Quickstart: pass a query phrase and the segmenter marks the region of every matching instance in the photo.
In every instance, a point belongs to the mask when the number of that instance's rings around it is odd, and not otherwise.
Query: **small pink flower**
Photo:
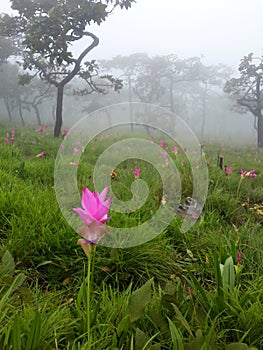
[[[15,140],[14,137],[11,137],[10,140],[13,144]]]
[[[242,170],[241,169],[240,174],[243,179],[244,175],[245,177],[247,173],[247,171]]]
[[[9,139],[6,138],[4,141],[5,144],[9,144]]]
[[[68,164],[75,166],[76,167],[80,166],[80,163],[71,162]]]
[[[45,153],[43,151],[41,152],[37,155],[35,156],[38,157],[44,157],[45,155]]]
[[[95,151],[96,151],[96,147],[92,147],[92,150]]]
[[[79,150],[76,146],[73,150],[73,153],[76,154],[80,151]]]
[[[247,174],[247,176],[249,176],[253,178],[256,178],[257,177],[257,173],[256,175],[255,170],[250,170]]]
[[[163,148],[167,148],[168,146],[164,141],[160,141],[159,143]]]
[[[9,132],[6,132],[5,136],[6,134],[6,137],[9,137]]]
[[[79,145],[81,144],[79,140],[76,144],[78,145],[76,146],[81,146]]]
[[[232,167],[227,167],[226,165],[225,170],[225,175],[228,176],[230,176],[228,175],[232,173]]]
[[[41,125],[38,130],[38,132],[43,133],[45,127],[42,125]]]
[[[134,173],[135,179],[139,179],[140,175],[140,169],[138,168],[137,167],[134,171]]]
[[[237,263],[240,264],[241,264],[242,258],[242,252],[240,251],[238,251],[237,259]]]
[[[179,148],[175,146],[174,146],[173,150],[175,154],[176,156],[179,150]]]
[[[15,129],[12,129],[11,134],[14,135],[15,135]]]

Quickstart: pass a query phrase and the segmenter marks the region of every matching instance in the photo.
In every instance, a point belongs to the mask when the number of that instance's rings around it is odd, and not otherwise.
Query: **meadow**
[[[175,215],[173,220],[157,237],[146,243],[129,248],[109,248],[98,244],[93,260],[91,293],[90,297],[91,313],[90,324],[92,337],[90,346],[87,334],[87,294],[85,281],[87,268],[87,259],[77,241],[79,236],[62,216],[54,191],[54,170],[56,156],[63,138],[54,139],[50,128],[11,128],[1,124],[0,132],[0,348],[4,350],[60,349],[77,350],[91,349],[128,350],[164,349],[171,350],[230,350],[263,349],[263,175],[263,149],[248,147],[238,148],[215,144],[203,145],[209,174],[208,193],[202,213],[196,223],[185,233],[181,233],[182,215]],[[135,167],[140,169],[140,177],[148,184],[151,197],[141,208],[133,213],[111,213],[109,224],[125,228],[135,226],[149,219],[159,205],[165,205],[165,200],[162,196],[161,180],[156,170],[141,160],[126,160],[119,165],[114,174],[109,174],[114,194],[121,200],[129,200],[131,183],[136,180],[134,176]],[[79,144],[72,152],[72,166],[77,166],[79,190],[83,185],[93,190],[92,173],[98,157],[110,144],[124,137],[120,134],[94,139],[84,151],[80,164],[74,164],[74,153],[82,152]],[[153,140],[171,155],[179,171],[182,184],[182,198],[191,197],[192,185],[191,170],[182,149],[174,150],[174,145],[157,137]],[[220,156],[224,164],[220,169]]]

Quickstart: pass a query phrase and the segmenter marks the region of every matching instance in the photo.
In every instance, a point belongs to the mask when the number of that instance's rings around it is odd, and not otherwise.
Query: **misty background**
[[[123,86],[119,93],[108,89],[106,94],[83,94],[84,83],[76,78],[67,86],[64,97],[63,128],[69,128],[85,115],[101,107],[121,102],[146,102],[167,108],[186,121],[201,141],[212,141],[242,144],[256,144],[256,131],[254,127],[254,117],[248,113],[241,114],[233,109],[233,102],[228,95],[223,92],[224,82],[237,74],[240,60],[251,52],[262,57],[262,43],[263,23],[261,18],[263,7],[262,1],[236,0],[227,1],[191,0],[180,1],[174,0],[155,1],[151,0],[138,0],[129,10],[116,9],[101,25],[91,25],[88,29],[100,39],[100,44],[89,53],[87,60],[97,60],[102,74],[111,74],[123,81]],[[0,121],[8,120],[13,124],[54,125],[56,93],[52,88],[47,91],[46,86],[38,79],[30,86],[17,86],[17,76],[21,69],[16,63],[16,57],[11,57],[1,65],[0,78]],[[84,38],[75,44],[73,48],[74,53],[79,54],[88,43],[88,39]],[[11,13],[9,0],[0,0],[0,13]]]

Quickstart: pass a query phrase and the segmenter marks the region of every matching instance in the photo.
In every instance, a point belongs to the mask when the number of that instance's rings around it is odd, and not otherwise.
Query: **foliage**
[[[95,61],[87,62],[85,72],[81,71],[81,64],[88,53],[99,44],[99,39],[92,33],[86,30],[87,25],[88,27],[92,22],[98,25],[105,21],[109,13],[116,7],[124,8],[128,9],[135,0],[109,0],[94,2],[95,1],[75,0],[57,2],[56,0],[39,1],[23,0],[24,1],[11,0],[12,5],[12,9],[18,11],[14,17],[7,14],[2,15],[0,19],[0,34],[10,37],[19,37],[24,48],[23,53],[23,69],[39,73],[40,78],[57,88],[57,94],[56,123],[54,133],[55,136],[59,136],[62,124],[63,92],[65,86],[77,75],[78,75],[86,81],[91,91],[101,92],[101,90],[93,80],[94,76],[98,75]],[[73,57],[72,44],[86,37],[90,38],[91,43],[79,54],[77,58]],[[112,76],[105,75],[101,78],[109,82],[107,86],[114,86],[117,91],[121,87],[120,81],[116,81]]]
[[[255,121],[254,125],[258,135],[258,146],[261,147],[263,146],[263,117],[262,113],[263,105],[263,96],[262,92],[263,84],[263,57],[254,57],[252,52],[243,58],[242,58],[240,62],[239,69],[240,77],[236,78],[233,78],[226,82],[224,89],[224,91],[230,94],[242,111],[248,111],[255,117]]]
[[[114,249],[98,246],[94,259],[93,294],[91,300],[91,311],[92,345],[94,349],[165,349],[184,349],[188,350],[215,349],[223,350],[236,349],[261,349],[263,345],[262,329],[263,315],[263,281],[262,277],[263,241],[261,204],[258,200],[263,183],[261,166],[263,159],[262,150],[247,148],[243,149],[223,148],[219,145],[210,145],[205,147],[210,176],[209,193],[205,209],[197,223],[186,234],[180,231],[181,218],[177,216],[164,232],[150,242],[128,249]],[[85,275],[85,259],[81,250],[77,245],[77,235],[62,217],[53,190],[54,159],[62,141],[31,129],[17,129],[14,144],[4,144],[5,134],[10,129],[2,128],[0,135],[0,183],[0,346],[2,350],[15,349],[84,349],[88,347],[85,326],[85,313],[83,279]],[[90,178],[97,158],[113,140],[111,136],[96,139],[83,154],[79,170],[78,181],[90,186]],[[128,197],[134,169],[133,163],[125,162],[117,167],[117,176],[112,181],[115,195]],[[173,146],[167,140],[168,148],[180,170],[185,196],[189,195],[189,169],[180,162],[183,158],[181,149],[176,156],[172,155]],[[112,216],[116,224],[128,224],[133,220],[137,223],[146,219],[150,208],[153,212],[156,204],[154,200],[148,203],[148,210],[143,209],[132,218],[128,215],[122,217]],[[150,193],[160,192],[160,185],[152,169],[146,164],[140,163],[141,175],[149,183]],[[255,169],[258,174],[257,178],[248,178],[237,195],[237,189],[240,179],[240,169]],[[218,169],[217,154],[223,152],[228,165],[233,166],[233,172],[226,177],[224,169]],[[42,150],[46,153],[44,158],[36,157]],[[242,251],[242,259],[238,258],[238,251]]]

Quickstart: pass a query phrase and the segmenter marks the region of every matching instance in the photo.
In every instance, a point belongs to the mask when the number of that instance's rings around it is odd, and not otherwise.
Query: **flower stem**
[[[90,304],[91,286],[91,266],[93,254],[91,253],[89,254],[88,255],[88,263],[87,282],[87,294],[86,292],[87,300],[87,307],[86,311],[87,323],[87,327],[88,345],[87,350],[90,350],[91,348],[91,315]]]

